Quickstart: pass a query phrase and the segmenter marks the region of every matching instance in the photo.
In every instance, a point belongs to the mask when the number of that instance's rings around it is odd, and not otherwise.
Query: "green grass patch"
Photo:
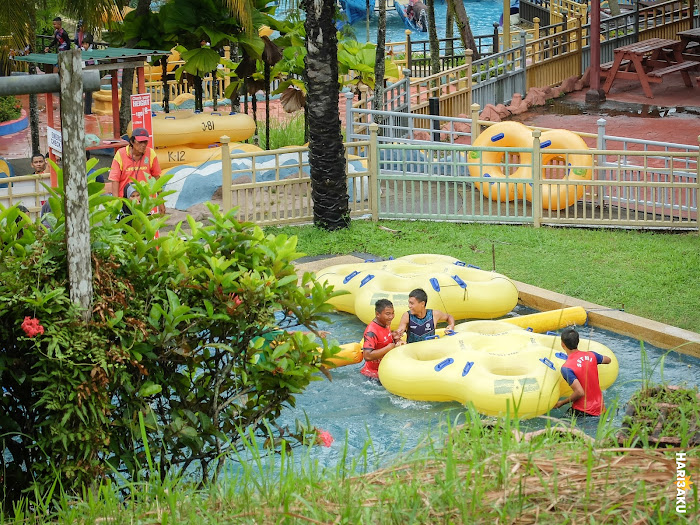
[[[449,255],[488,270],[495,270],[513,279],[614,309],[622,309],[630,313],[700,333],[700,318],[697,314],[697,306],[700,295],[700,240],[697,233],[680,234],[622,230],[591,230],[585,229],[398,221],[381,221],[377,224],[367,221],[353,221],[349,229],[329,233],[311,226],[271,228],[270,230],[299,236],[299,250],[309,255],[369,253],[382,257],[397,257],[415,253],[432,253]]]

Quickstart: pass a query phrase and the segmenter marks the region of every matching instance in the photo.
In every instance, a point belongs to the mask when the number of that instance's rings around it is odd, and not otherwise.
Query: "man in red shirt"
[[[579,333],[574,328],[567,328],[561,333],[561,345],[568,357],[561,369],[561,374],[573,390],[573,394],[568,398],[557,402],[554,408],[558,408],[568,403],[572,403],[571,413],[576,416],[598,416],[605,410],[603,396],[600,387],[597,366],[601,364],[609,364],[612,358],[593,352],[578,351]]]
[[[391,329],[391,323],[394,317],[394,311],[393,304],[387,299],[380,299],[375,304],[375,318],[367,327],[364,333],[363,346],[363,356],[365,360],[365,364],[360,372],[367,377],[378,378],[378,369],[382,358],[392,349],[405,343],[399,340],[395,342]]]
[[[135,128],[132,133],[128,146],[117,151],[113,159],[109,175],[112,195],[116,197],[125,197],[124,191],[128,183],[135,181],[144,182],[150,177],[159,178],[161,174],[161,170],[156,153],[152,148],[148,147],[149,133],[145,128]],[[165,214],[165,207],[162,203],[158,208],[158,213]]]

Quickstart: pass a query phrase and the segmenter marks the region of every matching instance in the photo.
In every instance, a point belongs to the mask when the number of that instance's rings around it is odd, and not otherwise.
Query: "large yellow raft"
[[[560,397],[571,391],[559,372],[567,356],[561,349],[559,336],[538,334],[502,321],[472,321],[456,325],[455,335],[400,346],[391,351],[382,359],[379,369],[379,378],[386,389],[396,395],[410,399],[432,401],[455,401],[465,404],[472,403],[478,412],[488,415],[510,414],[522,417],[531,417],[545,413],[551,409]],[[579,349],[585,351],[591,350],[610,357],[612,363],[598,366],[601,389],[607,389],[617,378],[618,362],[611,350],[597,342],[581,339]]]
[[[235,114],[225,114],[213,112],[197,113],[190,111],[177,111],[169,113],[159,113],[152,117],[152,129],[156,148],[184,145],[189,144],[198,144],[205,147],[219,142],[222,135],[228,136],[233,143],[249,139],[255,132],[255,121],[248,115],[239,113]]]
[[[339,310],[354,314],[365,323],[369,323],[375,316],[375,302],[380,299],[389,299],[393,303],[396,314],[391,329],[397,328],[402,313],[408,310],[408,295],[414,288],[422,288],[428,295],[427,307],[444,311],[459,319],[475,318],[480,319],[493,319],[509,313],[517,304],[518,292],[513,282],[502,274],[478,269],[450,256],[427,254],[418,254],[380,262],[369,262],[359,265],[339,265],[328,267],[317,274],[317,281],[332,284],[336,290],[348,290],[349,294],[332,298],[329,302]]]

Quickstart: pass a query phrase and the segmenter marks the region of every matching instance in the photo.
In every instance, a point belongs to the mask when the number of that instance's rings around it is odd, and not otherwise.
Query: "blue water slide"
[[[361,21],[366,19],[367,8],[367,4],[366,0],[339,0],[342,8],[348,20],[349,25],[357,21]],[[370,16],[374,12],[375,6],[375,0],[369,0]]]

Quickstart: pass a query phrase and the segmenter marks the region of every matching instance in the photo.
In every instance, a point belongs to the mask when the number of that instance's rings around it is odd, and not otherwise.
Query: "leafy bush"
[[[89,204],[94,295],[92,316],[86,325],[69,297],[63,195],[54,192],[49,201],[55,213],[44,218],[51,230],[14,209],[0,209],[0,435],[3,442],[0,470],[4,500],[12,500],[29,488],[46,495],[55,482],[70,490],[106,477],[134,479],[145,472],[185,474],[199,480],[213,477],[226,459],[226,453],[240,449],[243,438],[256,433],[267,438],[284,404],[294,405],[294,396],[315,379],[324,359],[338,350],[325,345],[320,353],[312,336],[275,330],[275,312],[288,312],[284,319],[311,327],[331,308],[326,301],[334,292],[304,276],[301,288],[291,262],[298,256],[295,237],[265,235],[256,225],[236,221],[232,213],[222,215],[214,205],[209,225],[204,226],[189,218],[190,232],[178,227],[166,235],[154,238],[165,219],[147,214],[161,198],[146,197],[141,204],[130,205],[134,214],[117,222],[118,213],[124,202],[101,194],[102,185],[93,181],[98,172],[91,175]],[[141,195],[156,195],[168,177],[148,185],[137,184]],[[280,428],[283,440],[293,436]],[[303,431],[297,439],[310,437]]]
[[[18,119],[21,115],[22,106],[20,100],[10,94],[9,96],[0,96],[0,122],[4,122]]]

